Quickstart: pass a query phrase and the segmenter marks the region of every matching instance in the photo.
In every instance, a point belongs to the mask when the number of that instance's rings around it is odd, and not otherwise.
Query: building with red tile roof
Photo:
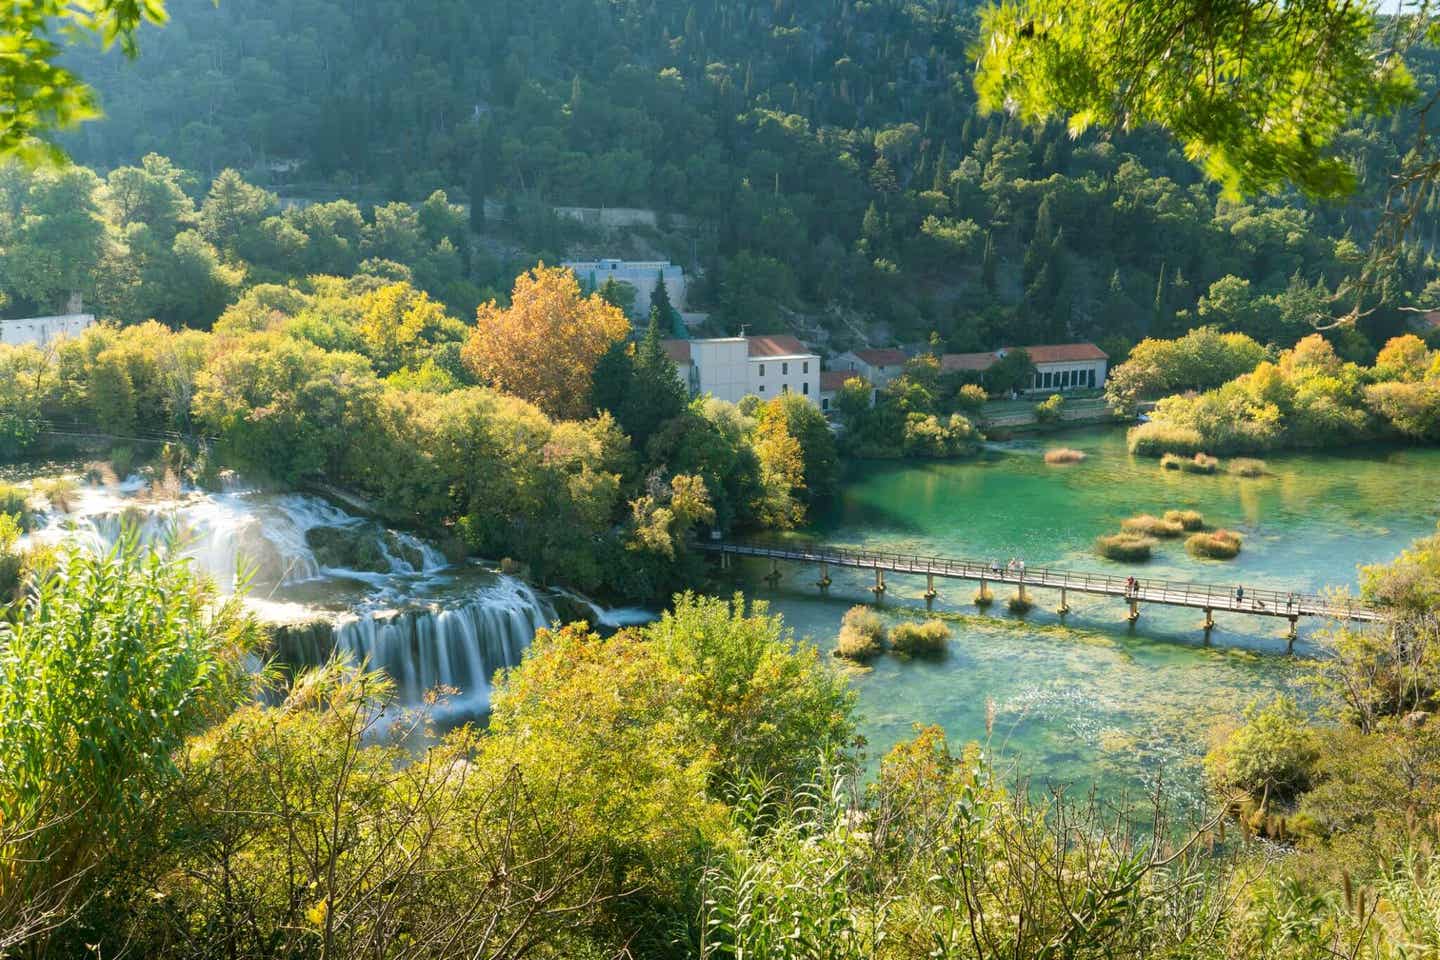
[[[821,366],[821,357],[793,335],[767,335],[685,340],[666,340],[664,349],[693,395],[710,395],[736,403],[748,394],[764,399],[793,392],[819,405]]]

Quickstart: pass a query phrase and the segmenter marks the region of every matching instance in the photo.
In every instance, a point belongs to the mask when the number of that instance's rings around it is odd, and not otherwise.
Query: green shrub
[[[964,384],[959,388],[956,398],[956,406],[967,413],[972,414],[980,412],[988,401],[988,396],[984,388],[975,384]]]
[[[899,624],[891,629],[889,639],[892,649],[898,652],[913,655],[931,655],[943,652],[950,636],[950,631],[946,624],[936,618],[922,623],[907,622]]]
[[[1209,532],[1196,533],[1187,539],[1186,548],[1189,553],[1197,557],[1216,559],[1232,559],[1240,553],[1242,542],[1241,535],[1232,531],[1222,529]]]
[[[1087,456],[1083,451],[1062,447],[1049,450],[1044,454],[1044,463],[1053,465],[1072,464],[1084,461]]]
[[[1199,432],[1189,427],[1183,427],[1159,421],[1151,421],[1132,428],[1127,435],[1128,447],[1131,453],[1139,456],[1156,457],[1167,453],[1189,456],[1199,452],[1205,444]]]
[[[1246,478],[1254,478],[1269,475],[1268,466],[1264,460],[1243,457],[1231,460],[1228,466],[1228,472],[1234,475]]]
[[[110,453],[110,464],[116,476],[122,481],[128,478],[135,468],[137,460],[134,448],[129,446],[115,446]]]
[[[35,481],[33,487],[38,494],[44,497],[53,508],[63,512],[69,512],[78,490],[78,484],[72,479],[68,477],[57,477]]]
[[[885,627],[879,616],[867,606],[855,605],[843,617],[836,650],[838,656],[851,660],[864,661],[880,654],[884,647]]]
[[[1307,717],[1289,697],[1280,694],[1262,709],[1254,702],[1246,709],[1245,722],[1205,756],[1206,771],[1219,791],[1242,790],[1256,798],[1265,798],[1272,802],[1288,803],[1309,787],[1315,765],[1320,755],[1317,735],[1308,725]]]
[[[1173,509],[1164,512],[1164,519],[1169,522],[1178,524],[1186,531],[1195,531],[1203,529],[1205,524],[1204,518],[1200,511]]]
[[[1179,537],[1186,528],[1177,520],[1172,520],[1168,516],[1164,519],[1148,514],[1143,514],[1123,520],[1121,525],[1123,532],[1145,535],[1160,538],[1172,538]]]
[[[14,514],[0,512],[0,607],[12,600],[18,592],[23,564],[23,555],[15,548],[22,531]]]
[[[1034,412],[1038,423],[1047,424],[1059,422],[1062,418],[1065,401],[1063,396],[1059,394],[1052,395],[1034,406]]]
[[[34,514],[29,502],[29,494],[25,489],[11,485],[0,484],[0,515],[8,515],[13,517],[21,532],[27,532],[32,528],[34,520]]]
[[[1123,532],[1099,537],[1095,543],[1096,553],[1105,558],[1120,562],[1142,562],[1150,559],[1157,542],[1154,538],[1141,534],[1129,532]]]

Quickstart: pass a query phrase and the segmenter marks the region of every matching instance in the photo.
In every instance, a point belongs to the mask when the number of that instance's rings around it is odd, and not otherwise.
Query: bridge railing
[[[1314,594],[1245,587],[1241,598],[1228,586],[1144,578],[1136,578],[1133,590],[1126,578],[1106,574],[1060,570],[1040,567],[1017,570],[996,561],[983,561],[919,554],[825,546],[785,546],[739,541],[701,541],[699,546],[706,551],[801,562],[947,576],[1125,596],[1141,600],[1277,615],[1314,615],[1361,619],[1382,619],[1384,612],[1362,601]]]

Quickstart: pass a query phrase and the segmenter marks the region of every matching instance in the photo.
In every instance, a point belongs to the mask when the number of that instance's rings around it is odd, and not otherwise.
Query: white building
[[[905,365],[909,358],[908,354],[899,349],[888,348],[884,349],[865,349],[845,352],[836,357],[832,365],[832,369],[854,373],[877,387],[883,387],[902,373]]]
[[[1108,355],[1091,343],[1027,346],[1023,348],[1036,368],[1030,383],[1023,391],[1028,394],[1045,394],[1097,389],[1104,385],[1108,367]],[[1004,348],[993,352],[958,354],[946,354],[941,357],[942,372],[972,371],[980,374],[983,383],[983,374],[1012,348]]]
[[[683,311],[686,304],[686,279],[682,268],[667,261],[625,261],[617,259],[600,259],[584,261],[565,261],[560,265],[572,270],[584,288],[595,292],[609,279],[632,286],[637,291],[632,318],[643,321],[648,320],[652,293],[658,279],[663,278],[671,304],[678,311]]]
[[[84,313],[72,313],[64,315],[7,320],[0,320],[0,343],[11,345],[33,344],[39,346],[44,346],[60,338],[76,337],[95,322],[95,315]]]
[[[820,357],[791,335],[778,335],[665,341],[665,349],[693,395],[710,395],[735,403],[748,394],[768,399],[779,394],[796,393],[820,405]]]
[[[859,371],[843,369],[822,371],[820,381],[820,405],[823,412],[830,415],[834,409],[837,395],[846,382],[851,379],[858,379],[866,383],[869,388],[869,401],[872,408],[875,404],[877,389]]]

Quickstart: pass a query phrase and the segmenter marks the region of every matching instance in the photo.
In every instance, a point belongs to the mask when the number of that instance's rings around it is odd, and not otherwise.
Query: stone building
[[[11,345],[30,344],[44,346],[61,338],[76,337],[95,322],[94,315],[86,313],[73,313],[64,315],[5,320],[0,320],[0,343]]]
[[[636,290],[636,297],[631,320],[642,322],[648,320],[652,293],[658,279],[663,277],[670,302],[676,311],[684,311],[686,304],[687,282],[682,268],[668,261],[627,261],[616,259],[599,259],[582,261],[565,261],[560,265],[572,270],[585,291],[597,291],[609,279],[628,284]]]

